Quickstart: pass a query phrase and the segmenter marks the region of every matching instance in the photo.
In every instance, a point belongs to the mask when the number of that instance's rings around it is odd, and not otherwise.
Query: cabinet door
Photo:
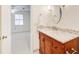
[[[53,44],[52,51],[53,49],[53,54],[64,54],[65,53],[64,46],[63,44],[55,40],[53,40]]]
[[[78,51],[79,47],[78,49],[79,43],[78,44],[79,38],[76,38],[66,43],[65,44],[65,48],[66,54],[68,52],[70,54],[75,53],[73,54],[78,53],[79,53]]]
[[[40,47],[40,53],[44,53],[45,48],[44,50],[45,41],[44,43],[45,39],[44,34],[40,32],[39,35],[39,39],[40,43],[39,41],[40,45],[39,43]]]
[[[47,36],[45,38],[45,54],[52,54],[52,45],[53,47],[52,43],[53,43],[51,38]]]
[[[79,37],[75,39],[77,39],[77,52],[79,55]]]

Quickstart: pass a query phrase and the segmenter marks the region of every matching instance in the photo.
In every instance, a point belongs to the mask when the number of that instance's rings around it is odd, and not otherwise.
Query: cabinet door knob
[[[41,40],[44,41],[44,40],[45,39]]]
[[[55,47],[52,47],[52,50],[54,48],[55,49],[59,48],[57,46],[53,46]]]
[[[56,49],[59,47],[55,46],[53,47]]]

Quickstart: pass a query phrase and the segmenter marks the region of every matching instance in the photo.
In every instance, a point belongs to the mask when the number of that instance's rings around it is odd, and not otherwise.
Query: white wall
[[[78,30],[79,30],[79,19],[78,21],[79,17],[79,6],[77,5],[68,5],[63,8],[62,9],[63,16],[62,17],[61,21],[57,24],[55,24],[57,26],[71,29]],[[40,18],[41,21],[40,22],[41,25],[49,26],[53,26],[54,25],[55,21],[55,18],[52,16],[51,15],[51,13],[48,13],[44,11],[41,11],[44,13]],[[52,14],[55,13],[57,13],[56,9],[52,10],[54,11]],[[42,7],[45,8],[47,7]],[[52,9],[54,8],[53,6]],[[56,5],[55,7],[57,7]]]
[[[31,6],[31,50],[32,54],[34,49],[35,50],[39,48],[38,46],[39,44],[38,36],[37,29],[38,17],[38,16],[40,12],[40,6],[36,6],[35,5]]]
[[[21,12],[17,12],[24,15],[24,25],[18,26],[15,25],[14,13],[13,15],[12,13],[12,53],[31,53],[29,52],[30,50],[30,11],[21,11],[23,12],[19,11]]]
[[[31,6],[31,46],[32,54],[34,50],[38,50],[39,48],[39,37],[37,29],[38,30],[37,28],[38,24],[46,26],[51,24],[53,24],[49,22],[53,21],[48,19],[50,19],[50,15],[47,9],[48,6],[42,5],[35,5]],[[39,15],[42,14],[41,16]]]
[[[63,17],[60,23],[58,24],[59,26],[65,28],[63,27],[67,28],[72,29],[79,31],[79,6],[77,5],[70,5],[72,6],[67,6],[64,8],[63,9]]]

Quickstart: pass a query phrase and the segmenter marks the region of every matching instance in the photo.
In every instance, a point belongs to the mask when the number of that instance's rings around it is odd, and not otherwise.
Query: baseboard
[[[33,49],[33,53],[39,53],[39,49],[35,49],[34,51]]]

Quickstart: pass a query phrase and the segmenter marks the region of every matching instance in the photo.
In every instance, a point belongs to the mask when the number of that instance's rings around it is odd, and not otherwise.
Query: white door
[[[11,26],[12,24],[11,29],[11,33],[12,43],[11,41],[12,46],[11,44],[12,49],[12,53],[15,54],[23,54],[30,53],[30,6],[26,5],[12,5],[11,9],[12,7],[12,11],[16,10],[18,11],[12,12],[11,13]]]
[[[0,11],[1,9],[0,16],[1,24],[0,22],[1,26],[0,24],[1,30],[0,33],[1,31],[1,41],[0,39],[1,43],[1,53],[11,53],[11,18],[10,13],[11,15],[10,11],[11,9],[9,5],[1,5],[0,8],[1,6]]]

